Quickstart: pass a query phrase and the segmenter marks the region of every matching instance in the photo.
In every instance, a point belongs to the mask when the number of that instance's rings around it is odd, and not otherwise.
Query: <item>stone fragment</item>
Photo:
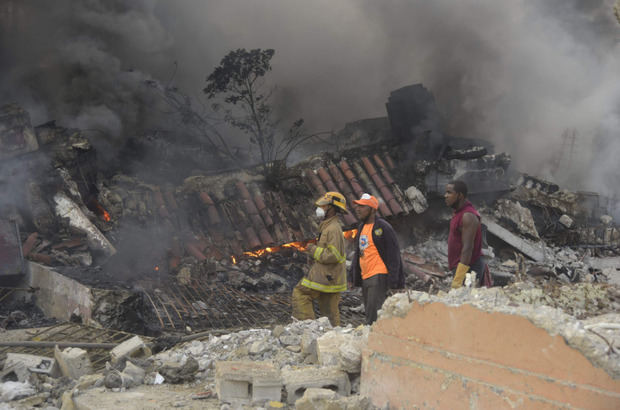
[[[93,368],[89,358],[88,359],[87,351],[83,349],[70,347],[65,349],[62,352],[56,345],[55,350],[55,358],[63,375],[72,379],[79,379],[81,376],[93,373]]]
[[[412,202],[414,211],[419,214],[423,213],[428,207],[428,203],[425,197],[421,191],[414,186],[410,186],[405,190],[405,194],[410,201]]]
[[[114,364],[118,362],[122,358],[143,358],[148,357],[152,354],[150,349],[139,336],[135,336],[129,339],[115,347],[110,351],[111,362]]]
[[[317,355],[317,344],[316,340],[318,336],[311,331],[307,329],[303,333],[301,337],[301,351],[303,355],[312,356],[314,361],[318,360]]]
[[[313,365],[294,369],[286,369],[282,371],[282,375],[287,395],[287,402],[290,404],[294,403],[303,396],[306,390],[310,388],[319,388],[332,390],[342,396],[349,396],[351,391],[351,387],[348,375],[336,366],[318,367]]]
[[[567,228],[571,228],[574,222],[573,221],[568,215],[564,214],[559,218],[558,222],[562,225]]]
[[[192,356],[183,362],[165,362],[157,371],[164,377],[167,382],[175,384],[192,381],[199,369],[199,364]]]
[[[367,397],[357,395],[355,396],[343,397],[328,389],[323,389],[309,388],[305,393],[303,397],[295,402],[295,409],[300,410],[373,410],[377,409],[370,401]]]
[[[273,401],[281,401],[282,378],[279,370],[271,362],[247,361],[218,361],[216,365],[215,375],[216,391],[220,401],[239,404],[258,404]]]
[[[263,340],[258,340],[260,341],[255,341],[250,345],[249,350],[249,354],[255,355],[259,355],[270,349],[270,345],[267,341]]]
[[[280,343],[284,346],[300,345],[301,341],[301,340],[300,336],[296,335],[286,334],[282,334],[279,338]]]
[[[518,230],[518,232],[533,239],[540,239],[531,212],[528,208],[524,207],[517,201],[512,201],[505,199],[501,199],[497,201],[494,214],[497,218],[508,223]]]
[[[146,374],[145,370],[140,367],[135,365],[131,362],[127,361],[125,368],[122,372],[126,379],[130,379],[130,383],[126,387],[131,387],[140,385],[144,383],[145,375]]]
[[[337,366],[341,369],[349,373],[359,373],[361,368],[361,350],[363,346],[365,338],[356,336],[351,333],[345,333],[334,331],[330,331],[317,339],[317,353],[318,363],[324,366]]]
[[[26,382],[8,381],[0,384],[0,402],[11,401],[30,396],[36,394],[36,391],[30,383]]]
[[[284,333],[285,329],[282,325],[276,325],[272,331],[273,336],[277,338]]]

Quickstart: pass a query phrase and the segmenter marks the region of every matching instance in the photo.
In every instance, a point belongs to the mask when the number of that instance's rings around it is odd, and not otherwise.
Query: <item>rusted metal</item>
[[[33,341],[12,341],[6,342],[0,341],[0,347],[33,347],[38,348],[49,347],[54,348],[52,347],[58,346],[59,348],[74,347],[86,349],[112,349],[119,344],[115,343],[92,343],[70,342],[55,342]]]
[[[29,259],[36,262],[46,265],[51,265],[53,264],[55,260],[51,255],[35,253],[31,253],[29,256]]]
[[[158,320],[159,320],[161,327],[164,328],[165,326],[163,321],[159,313],[157,306],[149,294],[145,292],[145,294],[147,298],[151,304],[153,308]]]
[[[59,243],[52,245],[52,249],[68,249],[78,247],[86,244],[86,240],[82,238],[74,238],[76,239],[71,239],[63,241]]]
[[[28,255],[32,250],[38,238],[38,232],[32,232],[27,238],[24,242],[22,246],[22,252],[24,257],[28,256]]]
[[[189,325],[193,330],[209,329],[227,329],[256,327],[289,322],[291,313],[290,293],[254,293],[242,291],[226,285],[211,286],[203,282],[194,280],[187,285],[176,284],[157,291],[162,293],[156,296],[155,291],[149,291],[154,311],[163,329],[179,329]],[[343,322],[355,325],[363,323],[363,316],[357,312],[347,310],[349,306],[359,306],[360,302],[359,296],[348,293],[343,294],[341,314]],[[177,314],[165,315],[165,308],[170,312],[174,310]]]

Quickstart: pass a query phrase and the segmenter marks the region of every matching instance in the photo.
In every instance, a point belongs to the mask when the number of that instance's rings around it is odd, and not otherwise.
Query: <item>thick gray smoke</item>
[[[446,119],[445,132],[457,136],[485,138],[494,142],[497,148],[512,153],[517,168],[554,179],[573,188],[596,190],[608,194],[617,193],[618,170],[620,106],[620,26],[614,17],[613,0],[515,0],[508,2],[489,0],[394,0],[388,1],[354,0],[184,1],[82,1],[78,8],[75,1],[9,1],[27,10],[2,38],[1,96],[21,102],[38,121],[56,119],[65,125],[99,129],[118,137],[139,132],[160,116],[141,84],[149,76],[167,83],[178,61],[174,82],[182,89],[199,96],[206,77],[227,51],[237,48],[275,48],[271,80],[283,93],[287,111],[294,117],[304,117],[312,130],[340,129],[346,121],[385,115],[384,105],[390,90],[419,81],[434,93]],[[577,135],[571,164],[561,137],[565,130],[575,130]]]

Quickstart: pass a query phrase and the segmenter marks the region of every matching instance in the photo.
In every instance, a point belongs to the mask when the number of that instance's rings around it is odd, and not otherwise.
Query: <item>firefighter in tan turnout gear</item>
[[[313,301],[318,300],[320,314],[328,317],[333,326],[340,326],[339,304],[341,293],[347,289],[346,278],[346,271],[345,242],[338,214],[346,212],[346,201],[344,196],[337,192],[327,192],[315,202],[317,207],[315,215],[322,220],[319,226],[319,235],[316,245],[311,244],[306,251],[313,261],[308,273],[296,286],[293,291],[292,300],[293,316],[299,320],[314,319]]]

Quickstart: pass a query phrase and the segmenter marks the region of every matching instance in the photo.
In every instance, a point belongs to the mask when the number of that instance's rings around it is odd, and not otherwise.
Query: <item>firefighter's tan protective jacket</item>
[[[307,251],[314,261],[306,277],[303,278],[301,284],[309,288],[328,293],[344,292],[347,288],[346,279],[346,270],[345,243],[342,230],[338,216],[333,216],[322,221],[319,227],[319,238],[316,245],[312,244],[308,247]]]

